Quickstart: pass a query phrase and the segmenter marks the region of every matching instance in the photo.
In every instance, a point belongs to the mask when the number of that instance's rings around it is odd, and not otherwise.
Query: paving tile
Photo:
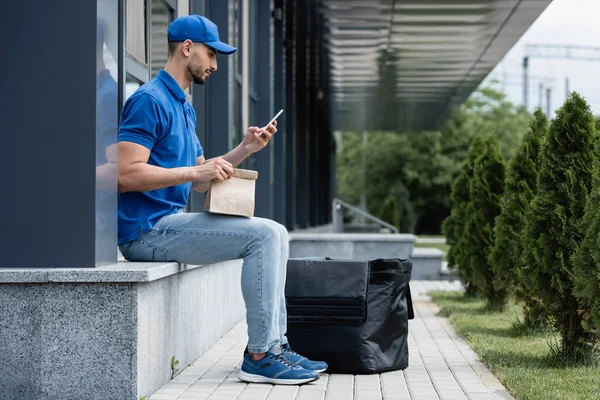
[[[236,400],[264,400],[266,399],[266,395],[255,394],[251,394],[243,392],[242,392],[239,397],[236,398]]]
[[[468,344],[457,335],[447,320],[437,316],[437,306],[431,302],[426,292],[430,290],[461,290],[460,282],[413,281],[411,287],[415,310],[415,319],[410,321],[408,338],[409,366],[405,371],[395,371],[372,375],[354,375],[323,374],[317,382],[301,386],[289,386],[242,383],[237,378],[245,345],[247,328],[245,323],[238,324],[210,349],[175,378],[156,392],[149,400],[403,400],[407,399],[428,400],[514,400],[496,378],[480,361]]]
[[[207,393],[193,392],[189,392],[187,393],[182,395],[178,397],[177,396],[177,400],[205,400],[211,395]]]
[[[207,398],[207,400],[234,400],[239,396],[235,395],[231,395],[227,394],[228,395],[212,395]]]
[[[266,398],[268,400],[294,400],[296,397],[300,387],[292,386],[273,386],[273,387]]]
[[[167,394],[161,394],[155,393],[148,399],[151,400],[176,400],[178,396],[177,395]]]

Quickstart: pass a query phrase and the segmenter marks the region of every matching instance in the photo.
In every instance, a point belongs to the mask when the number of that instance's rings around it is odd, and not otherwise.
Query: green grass
[[[440,308],[440,315],[448,317],[460,336],[465,338],[479,357],[492,371],[517,400],[549,400],[553,399],[568,400],[587,400],[600,399],[600,367],[596,364],[585,366],[566,366],[551,355],[549,343],[556,344],[557,337],[541,332],[528,332],[518,323],[522,319],[520,306],[513,306],[503,313],[484,311],[484,301],[467,299],[459,292],[431,292],[430,296]]]

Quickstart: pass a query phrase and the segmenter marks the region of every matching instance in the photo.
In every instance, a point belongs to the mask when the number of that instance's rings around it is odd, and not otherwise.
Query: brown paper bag
[[[258,172],[254,171],[234,168],[233,174],[229,179],[218,182],[211,182],[207,194],[205,204],[205,210],[213,213],[242,216],[253,216],[255,204],[255,183],[258,176]]]

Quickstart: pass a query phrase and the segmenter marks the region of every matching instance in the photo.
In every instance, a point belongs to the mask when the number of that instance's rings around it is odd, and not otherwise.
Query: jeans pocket
[[[133,240],[119,246],[119,249],[121,253],[126,260],[129,260],[129,257],[135,241],[137,240]]]
[[[134,241],[129,252],[129,261],[154,262],[163,262],[167,261],[167,249],[162,248],[155,245],[141,238]]]
[[[164,216],[163,216],[154,223],[152,228],[151,231],[157,233],[159,233],[165,230],[168,230],[172,223],[173,222],[171,218],[172,217],[185,211],[181,208],[176,211],[171,213]]]

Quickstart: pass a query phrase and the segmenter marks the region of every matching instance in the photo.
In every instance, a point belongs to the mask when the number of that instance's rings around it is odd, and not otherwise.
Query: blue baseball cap
[[[169,42],[181,42],[188,39],[194,42],[201,42],[213,48],[218,52],[222,54],[229,55],[235,52],[236,48],[220,41],[217,26],[207,18],[194,14],[180,17],[175,20],[169,25],[167,33]]]

